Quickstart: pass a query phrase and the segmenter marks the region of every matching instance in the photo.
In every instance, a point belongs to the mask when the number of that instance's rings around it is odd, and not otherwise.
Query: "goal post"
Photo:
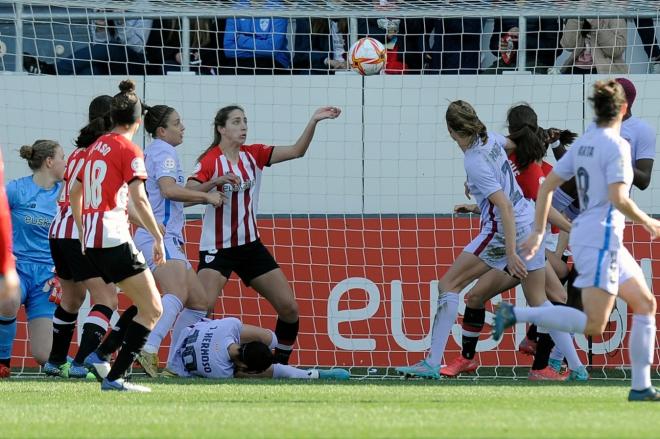
[[[98,94],[114,94],[123,75],[111,76],[90,71],[85,74],[23,74],[23,51],[50,63],[91,45],[89,24],[95,20],[161,20],[177,19],[184,36],[176,43],[182,61],[175,71],[130,75],[137,83],[138,92],[148,105],[167,104],[179,111],[186,129],[183,145],[177,147],[186,175],[192,171],[197,156],[211,143],[213,116],[220,107],[236,103],[244,106],[249,121],[248,142],[287,145],[296,141],[316,107],[332,104],[342,108],[342,117],[318,124],[313,143],[304,158],[266,168],[260,195],[258,223],[261,237],[289,279],[300,309],[300,332],[291,364],[347,367],[364,376],[389,376],[395,367],[420,361],[430,343],[429,332],[436,306],[438,281],[479,228],[478,217],[453,214],[453,205],[466,202],[463,192],[464,173],[462,154],[449,137],[443,118],[449,101],[462,99],[472,103],[489,130],[506,133],[506,110],[515,103],[527,102],[537,111],[540,126],[566,128],[582,134],[592,117],[587,97],[595,80],[608,76],[536,74],[520,56],[520,66],[505,74],[485,74],[482,70],[496,59],[489,46],[495,18],[517,18],[521,31],[533,17],[621,17],[626,20],[625,59],[638,93],[632,113],[659,128],[660,75],[649,74],[653,67],[635,26],[637,17],[656,19],[658,11],[645,1],[583,1],[570,8],[546,1],[506,2],[440,1],[379,2],[367,1],[281,1],[275,10],[263,2],[248,10],[241,1],[112,1],[114,10],[95,10],[99,3],[71,0],[14,3],[0,6],[0,39],[7,51],[0,59],[0,97],[5,115],[0,123],[0,137],[7,181],[30,173],[18,154],[19,146],[41,138],[57,139],[68,154],[78,130],[85,124],[88,102]],[[218,65],[214,75],[190,55],[201,36],[184,30],[200,29],[198,17],[258,18],[266,16],[286,18],[290,58],[296,55],[296,20],[346,18],[346,42],[361,36],[363,19],[377,19],[421,20],[423,26],[412,33],[423,41],[416,52],[425,60],[438,35],[428,20],[447,18],[482,18],[478,73],[469,75],[427,74],[361,76],[349,70],[317,75],[295,70],[285,75],[229,74]],[[487,325],[477,347],[481,377],[519,376],[532,362],[516,351],[526,329],[520,324],[495,343],[488,333],[492,307],[500,298],[488,305]],[[620,300],[603,337],[593,339],[593,365],[606,377],[622,376],[629,364],[627,344],[630,313]],[[215,317],[235,316],[250,324],[274,328],[276,316],[271,305],[233,276],[215,306]],[[660,293],[660,243],[651,241],[638,225],[627,228],[625,243],[641,265],[657,297]],[[21,310],[12,366],[15,371],[32,371],[25,317]],[[190,208],[185,231],[187,256],[197,264],[202,209]],[[645,211],[658,216],[660,181],[657,168],[646,191],[633,190],[633,197]],[[446,361],[459,355],[463,304],[446,350]],[[503,294],[504,299],[524,303],[522,292],[518,289]],[[226,28],[200,27],[218,41]],[[580,356],[586,361],[587,340],[577,337]],[[144,147],[151,141],[141,129],[136,142]],[[164,359],[170,341],[166,338],[159,352]],[[521,32],[518,47],[525,47],[525,34]],[[658,372],[657,349],[653,369]]]

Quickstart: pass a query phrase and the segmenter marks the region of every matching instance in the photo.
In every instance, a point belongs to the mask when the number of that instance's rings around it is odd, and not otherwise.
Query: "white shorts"
[[[545,249],[551,252],[555,252],[557,249],[558,242],[559,238],[559,234],[557,233],[546,232],[545,236],[544,237],[544,245]]]
[[[504,233],[499,231],[495,232],[482,230],[479,235],[470,242],[464,249],[465,252],[471,253],[483,260],[488,266],[502,271],[506,271],[507,260],[505,246],[505,238]],[[523,260],[528,271],[534,271],[545,267],[545,251],[538,251],[534,257],[527,261]],[[518,227],[516,231],[516,244],[517,248],[526,241],[532,229],[532,224],[522,227]]]
[[[626,248],[622,246],[618,251],[604,250],[592,247],[580,246],[572,246],[573,259],[578,275],[574,282],[574,286],[580,288],[596,287],[604,290],[611,294],[616,295],[621,284],[625,283],[628,279],[638,276],[643,278],[643,273],[640,267]]]
[[[165,235],[163,238],[166,255],[165,254],[166,260],[182,260],[186,265],[186,269],[191,269],[192,267],[183,249],[183,244],[177,237],[170,235]],[[153,260],[153,238],[151,235],[140,233],[134,237],[136,246],[143,254],[149,267],[153,272],[157,267]]]

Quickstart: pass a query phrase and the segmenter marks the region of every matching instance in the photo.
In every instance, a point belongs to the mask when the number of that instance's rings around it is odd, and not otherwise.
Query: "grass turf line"
[[[152,394],[101,393],[98,383],[43,379],[0,381],[0,431],[3,438],[46,438],[108,437],[117,438],[222,437],[233,438],[292,437],[345,438],[349,437],[518,438],[657,438],[660,430],[659,405],[654,403],[630,403],[626,401],[628,382],[594,382],[577,385],[562,383],[531,383],[520,381],[354,381],[348,383],[234,380],[219,382],[198,379],[194,380],[139,381],[152,387]]]

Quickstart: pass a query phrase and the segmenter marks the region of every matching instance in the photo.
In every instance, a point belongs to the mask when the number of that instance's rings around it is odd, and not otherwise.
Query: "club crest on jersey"
[[[198,161],[193,170],[193,174],[195,174],[201,171],[202,166],[200,162],[199,163]]]
[[[260,29],[263,31],[264,31],[268,30],[270,23],[270,19],[267,18],[263,18],[259,20]]]
[[[205,255],[205,263],[211,263],[215,258],[215,256],[213,255]]]
[[[171,170],[175,169],[176,165],[176,164],[175,160],[171,158],[168,158],[164,160],[163,165],[163,169],[166,170]]]
[[[137,157],[132,160],[131,165],[131,169],[136,173],[146,173],[146,169],[145,164],[143,159],[139,157]]]

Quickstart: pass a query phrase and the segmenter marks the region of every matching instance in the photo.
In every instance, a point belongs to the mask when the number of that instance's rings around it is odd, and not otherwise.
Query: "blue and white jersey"
[[[167,199],[162,196],[158,182],[160,178],[169,177],[174,179],[177,185],[184,186],[184,176],[182,167],[174,146],[156,138],[145,150],[145,164],[147,172],[146,189],[151,206],[156,220],[167,228],[164,235],[177,238],[179,242],[183,242],[183,229],[185,221],[184,214],[184,203]],[[135,235],[146,234],[150,236],[148,231],[140,228]]]
[[[534,204],[523,197],[523,193],[516,180],[505,150],[506,141],[505,137],[498,133],[488,132],[488,141],[484,145],[479,138],[470,148],[465,151],[464,164],[467,177],[467,182],[470,193],[475,199],[481,210],[481,226],[483,231],[504,231],[501,215],[499,209],[489,201],[488,197],[494,193],[500,190],[507,196],[513,205],[514,214],[516,225],[530,225],[534,219]]]
[[[620,136],[617,130],[610,128],[596,128],[588,131],[574,142],[571,148],[557,163],[553,170],[559,177],[565,180],[575,176],[581,212],[573,222],[570,237],[570,246],[596,247],[605,250],[616,250],[622,246],[625,217],[611,203],[608,196],[609,184],[623,182],[629,191],[633,178],[633,171],[631,163],[631,148],[627,141]]]
[[[233,344],[240,344],[240,336],[243,322],[236,318],[230,317],[216,320],[205,319],[185,329],[172,349],[176,349],[172,362],[168,364],[168,368],[179,375],[184,377],[195,376],[218,379],[233,378],[235,366],[229,355],[228,348]]]
[[[620,136],[630,144],[631,148],[631,158],[633,166],[637,160],[644,159],[648,159],[655,160],[656,152],[656,133],[654,128],[645,121],[634,116],[632,116],[622,122]],[[598,127],[593,121],[587,128],[587,132]]]
[[[57,202],[62,186],[61,182],[56,183],[51,189],[46,190],[35,183],[32,176],[26,176],[9,182],[6,187],[6,191],[10,210],[13,229],[13,251],[18,263],[29,262],[53,265],[49,244],[49,228],[58,210]]]

